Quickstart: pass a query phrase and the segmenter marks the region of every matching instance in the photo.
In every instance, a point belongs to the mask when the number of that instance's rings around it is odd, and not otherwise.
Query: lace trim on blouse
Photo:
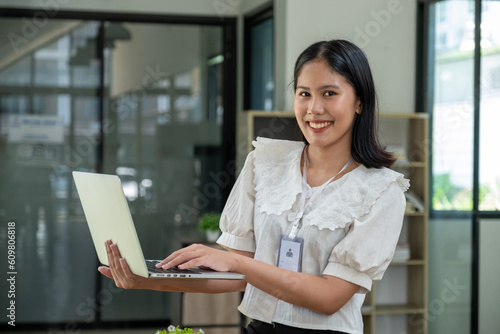
[[[303,224],[318,226],[320,230],[326,228],[332,230],[349,227],[353,220],[358,219],[369,213],[371,209],[383,192],[395,181],[404,192],[409,188],[409,180],[405,179],[403,175],[387,168],[375,169],[361,165],[338,180],[330,183],[314,201],[308,207],[304,215]],[[305,145],[301,142],[268,139],[259,137],[253,144],[255,148],[254,157],[255,190],[256,194],[255,204],[260,213],[265,213],[271,215],[279,215],[291,209],[298,195],[302,193],[302,177],[300,169],[301,154]]]
[[[302,176],[300,170],[301,153],[305,145],[303,142],[278,140],[274,140],[258,136],[257,140],[252,143],[255,148],[254,159],[255,190],[257,195],[255,202],[261,213],[265,212],[269,214],[280,215],[285,211],[290,209],[296,200],[296,196],[302,192],[301,185]]]

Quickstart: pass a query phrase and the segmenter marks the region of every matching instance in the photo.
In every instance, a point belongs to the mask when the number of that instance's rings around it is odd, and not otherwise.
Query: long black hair
[[[378,139],[377,132],[376,116],[377,104],[375,87],[370,67],[367,59],[363,51],[353,43],[345,40],[332,40],[317,42],[311,45],[300,54],[295,63],[293,87],[295,92],[297,85],[297,81],[303,66],[308,62],[319,59],[324,59],[334,71],[343,76],[352,86],[361,103],[361,113],[356,115],[354,122],[351,146],[351,152],[353,159],[369,168],[374,168],[389,167],[394,163],[395,159],[392,154],[388,152],[381,145]]]

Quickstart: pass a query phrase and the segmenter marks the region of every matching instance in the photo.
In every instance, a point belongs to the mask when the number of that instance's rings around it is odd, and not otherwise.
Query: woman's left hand
[[[235,271],[235,265],[237,254],[223,250],[219,250],[214,248],[198,244],[194,244],[174,252],[169,256],[160,262],[157,266],[166,269],[177,266],[180,269],[186,269],[194,267],[207,267],[217,271],[226,272]]]
[[[128,289],[137,289],[146,288],[148,279],[134,274],[131,271],[125,259],[122,258],[118,249],[117,245],[108,240],[105,243],[108,259],[109,267],[102,266],[97,269],[105,276],[114,280],[117,287]]]

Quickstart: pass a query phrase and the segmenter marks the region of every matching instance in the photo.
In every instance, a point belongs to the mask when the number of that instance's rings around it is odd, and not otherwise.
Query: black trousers
[[[312,334],[316,333],[318,334],[322,333],[329,334],[347,334],[347,333],[335,331],[323,330],[314,330],[298,328],[288,326],[279,324],[270,324],[255,320],[253,320],[242,332],[241,334],[303,334],[307,333]]]

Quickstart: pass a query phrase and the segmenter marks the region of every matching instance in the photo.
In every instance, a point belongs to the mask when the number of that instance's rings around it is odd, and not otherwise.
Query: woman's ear
[[[358,98],[356,108],[355,110],[356,114],[361,114],[362,109],[362,105],[360,100]]]

